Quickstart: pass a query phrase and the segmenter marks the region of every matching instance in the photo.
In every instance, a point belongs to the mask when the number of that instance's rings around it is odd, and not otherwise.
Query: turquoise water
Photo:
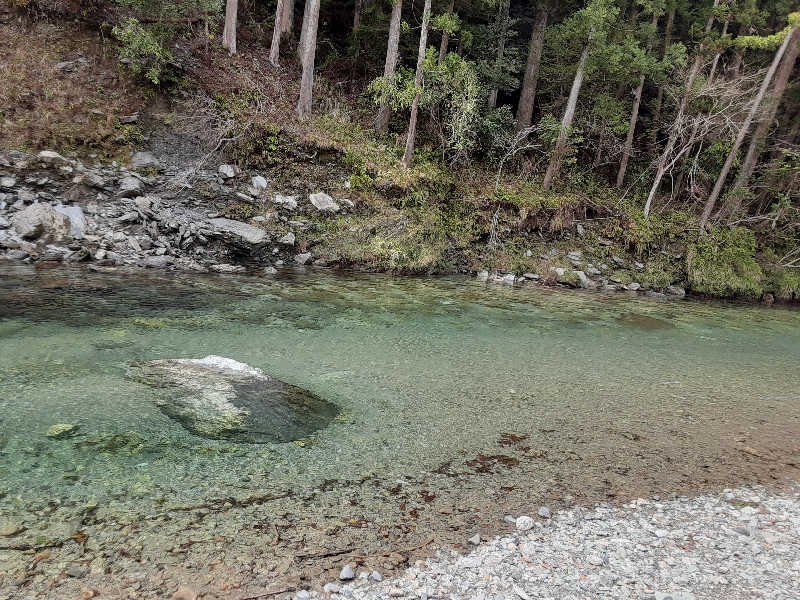
[[[800,313],[785,309],[652,299],[536,288],[510,289],[463,279],[415,279],[309,271],[288,273],[274,279],[240,276],[206,276],[142,272],[104,274],[78,269],[0,265],[0,496],[0,504],[28,498],[80,502],[112,498],[141,506],[290,486],[309,489],[331,479],[374,476],[390,480],[429,471],[461,454],[480,453],[506,431],[532,436],[585,422],[607,423],[617,429],[679,429],[698,436],[714,424],[757,421],[766,411],[777,419],[798,417],[800,394]],[[156,407],[156,391],[125,376],[131,361],[204,356],[210,354],[234,358],[338,405],[339,414],[329,426],[299,441],[279,444],[232,443],[196,437]],[[76,435],[62,439],[47,438],[47,429],[58,422],[77,425]]]

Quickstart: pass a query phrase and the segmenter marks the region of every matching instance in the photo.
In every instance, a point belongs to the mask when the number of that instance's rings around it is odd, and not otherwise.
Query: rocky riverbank
[[[91,165],[45,150],[34,156],[15,151],[2,151],[0,161],[0,258],[33,262],[84,263],[97,270],[128,266],[195,272],[235,273],[248,271],[271,275],[286,267],[336,264],[326,253],[319,234],[326,222],[359,209],[349,198],[334,198],[324,192],[308,193],[280,189],[262,174],[240,172],[237,167],[225,163],[214,169],[164,167],[158,157],[148,152],[137,152],[129,165],[95,163]],[[540,257],[544,266],[541,272],[479,271],[477,278],[492,283],[515,285],[543,284],[645,294],[656,297],[683,297],[685,289],[671,285],[659,287],[649,284],[647,264],[605,252],[612,242],[599,241],[608,259],[595,258],[579,249],[564,251],[554,249]],[[636,280],[635,274],[640,272],[642,282]]]

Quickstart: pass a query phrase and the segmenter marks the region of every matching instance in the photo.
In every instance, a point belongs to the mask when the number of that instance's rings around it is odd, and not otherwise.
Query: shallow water
[[[295,272],[271,279],[242,276],[206,276],[158,273],[101,274],[79,269],[0,265],[0,496],[0,504],[34,498],[65,502],[115,501],[141,507],[283,487],[313,489],[332,479],[374,477],[386,481],[416,477],[460,456],[478,456],[508,432],[532,438],[582,423],[604,423],[618,432],[667,429],[701,433],[710,423],[758,421],[762,413],[797,419],[800,396],[800,313],[792,310],[691,301],[657,301],[636,297],[532,288],[510,289],[463,279],[417,279],[372,275],[343,276],[317,271]],[[232,357],[338,405],[340,412],[332,424],[304,439],[282,444],[249,444],[196,437],[157,408],[154,390],[125,376],[132,361],[209,355]],[[78,425],[76,436],[51,440],[44,434],[56,422]]]

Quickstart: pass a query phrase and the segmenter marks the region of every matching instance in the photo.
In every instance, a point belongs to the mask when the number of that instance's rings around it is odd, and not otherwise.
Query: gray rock
[[[23,250],[19,249],[10,249],[5,252],[5,257],[12,260],[23,260],[29,257],[29,253]]]
[[[85,216],[81,207],[77,205],[69,205],[67,206],[59,205],[54,207],[56,211],[68,217],[70,221],[70,233],[73,238],[78,239],[83,239],[87,224]]]
[[[625,260],[623,258],[616,256],[612,256],[612,261],[619,266],[623,266],[625,264]]]
[[[351,580],[355,578],[355,573],[353,568],[350,564],[346,564],[341,570],[339,575],[339,579],[344,581],[345,580]]]
[[[294,595],[294,599],[297,600],[310,600],[311,598],[311,593],[306,590],[300,590]]]
[[[228,164],[223,164],[218,167],[218,173],[225,179],[231,179],[235,177],[239,172],[239,170],[236,166]]]
[[[70,238],[71,223],[69,218],[48,205],[39,203],[28,206],[14,215],[11,219],[13,227],[23,239],[36,239],[42,237],[54,241],[64,240]]]
[[[40,160],[49,164],[60,165],[64,165],[68,163],[67,159],[57,153],[53,151],[48,150],[44,150],[39,152],[37,156]]]
[[[513,273],[509,273],[509,274],[504,275],[502,279],[502,283],[508,285],[512,285],[515,283],[516,279]]]
[[[630,290],[631,291],[637,291],[641,288],[641,284],[637,282],[632,282],[628,284],[627,283],[626,289]]]
[[[547,519],[551,518],[551,512],[548,507],[544,506],[543,506],[541,507],[540,507],[537,514],[541,517]]]
[[[377,570],[373,570],[370,575],[369,578],[373,581],[379,582],[383,580],[383,578],[381,574]]]
[[[478,271],[476,278],[480,281],[487,281],[489,276],[489,275],[488,271],[484,270],[479,272]]]
[[[269,241],[269,237],[266,231],[258,227],[234,220],[222,218],[209,219],[209,222],[218,234],[238,242],[250,245],[259,245]]]
[[[585,234],[585,230],[582,224],[577,222],[576,227],[576,231],[578,236],[584,236]]]
[[[9,220],[3,216],[0,216],[0,229],[6,229],[10,227],[11,225]]]
[[[534,519],[529,516],[521,516],[516,519],[515,524],[518,531],[527,531],[534,527],[535,523]]]
[[[289,232],[280,238],[279,238],[278,242],[285,245],[293,246],[295,243],[295,235],[293,232]]]
[[[7,190],[13,188],[16,184],[16,178],[9,176],[4,177],[0,178],[0,188]]]
[[[589,265],[586,270],[587,274],[591,276],[597,276],[601,275],[601,271],[593,266]]]
[[[533,280],[535,281],[540,279],[540,275],[531,272],[527,272],[522,275],[523,279]]]
[[[245,272],[246,269],[242,266],[222,263],[220,264],[215,264],[210,266],[211,270],[218,273],[240,273]]]
[[[269,185],[268,181],[262,176],[253,176],[251,179],[251,184],[254,189],[258,192],[262,192],[268,189]]]
[[[161,165],[160,162],[151,152],[139,151],[134,154],[131,161],[131,167],[134,169],[160,169]]]
[[[165,254],[160,256],[149,256],[145,257],[144,261],[144,266],[148,268],[165,268],[174,263],[174,258],[171,256]]]
[[[666,293],[673,296],[682,297],[686,296],[686,292],[684,288],[676,286],[670,286],[666,288]]]
[[[296,210],[298,205],[295,196],[288,196],[277,194],[274,199],[274,203],[282,206],[290,210]]]
[[[17,201],[26,204],[30,204],[36,201],[37,197],[36,193],[30,190],[26,189],[22,189],[17,192]]]
[[[120,182],[119,190],[117,196],[131,198],[141,195],[144,190],[144,185],[142,181],[136,177],[132,176],[125,176]]]
[[[340,206],[334,201],[332,197],[322,192],[309,195],[309,200],[313,206],[322,212],[336,213],[340,210]]]
[[[573,273],[578,277],[579,281],[580,287],[586,289],[593,289],[597,287],[597,284],[587,276],[582,270],[577,270]]]
[[[655,592],[654,600],[695,600],[695,596],[691,592],[683,591],[675,591],[673,592]]]
[[[530,250],[526,250],[525,255],[527,258],[531,258],[533,254],[534,253]]]
[[[272,275],[276,275],[278,272],[278,270],[271,266],[268,266],[263,269],[263,273],[270,276]]]
[[[294,256],[294,262],[299,265],[306,265],[310,261],[312,256],[311,253],[302,253]]]
[[[75,565],[68,567],[65,571],[66,575],[73,578],[82,578],[86,576],[89,572],[89,568],[85,566],[81,565]]]
[[[475,535],[469,538],[468,541],[471,544],[476,546],[480,544],[481,540],[480,534],[475,534]]]
[[[336,583],[328,582],[330,583],[326,583],[323,587],[323,591],[328,594],[339,593],[341,589],[339,585],[335,584]]]
[[[258,369],[228,358],[213,355],[200,359],[175,359],[148,361],[131,365],[128,376],[155,389],[154,401],[165,414],[177,421],[192,433],[204,437],[254,443],[278,443],[301,439],[329,424],[339,412],[336,407],[304,390],[272,378]]]

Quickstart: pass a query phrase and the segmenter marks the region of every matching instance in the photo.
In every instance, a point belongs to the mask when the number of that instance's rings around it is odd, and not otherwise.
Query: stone
[[[581,237],[585,235],[585,230],[582,224],[581,223],[577,223],[576,225],[576,229],[577,235]]]
[[[201,437],[253,443],[280,443],[301,439],[328,425],[339,412],[336,406],[302,389],[272,378],[261,370],[229,358],[212,355],[199,359],[168,359],[133,363],[128,370],[129,377],[154,388],[155,392],[153,400],[162,412],[179,423],[190,432]]]
[[[0,526],[0,537],[12,537],[21,533],[26,529],[20,525],[12,524],[8,524],[6,525]]]
[[[274,199],[274,203],[282,206],[290,210],[296,210],[298,206],[296,198],[293,196],[288,196],[277,194]]]
[[[309,195],[309,200],[316,209],[322,212],[336,213],[340,210],[340,206],[334,201],[332,197],[322,192]]]
[[[70,219],[47,204],[38,203],[29,206],[14,215],[11,219],[13,227],[23,239],[36,239],[42,237],[55,241],[66,239],[70,237],[71,225]]]
[[[0,178],[0,188],[7,189],[7,190],[13,188],[16,184],[16,178],[9,176],[4,177]]]
[[[323,587],[323,591],[330,594],[335,593],[339,593],[341,589],[339,585],[335,584],[336,583],[328,582],[330,583],[326,583]]]
[[[218,273],[240,273],[245,272],[246,269],[242,266],[238,265],[234,265],[222,263],[223,264],[215,264],[210,266],[211,270]]]
[[[47,150],[43,150],[37,155],[40,160],[49,164],[63,165],[68,162],[66,158],[57,153],[53,151]]]
[[[82,578],[86,576],[89,572],[89,568],[85,566],[81,565],[74,565],[69,567],[65,570],[65,574],[73,578]]]
[[[278,274],[278,270],[271,266],[268,266],[263,269],[263,273],[266,275],[270,276]]]
[[[527,273],[523,273],[522,278],[535,281],[540,279],[540,275],[530,272],[525,272]]]
[[[578,278],[580,287],[584,289],[593,289],[597,287],[597,283],[590,279],[584,272],[580,270],[572,271]]]
[[[6,218],[4,216],[0,216],[0,229],[6,229],[10,227],[11,225],[10,221]]]
[[[543,506],[541,507],[540,507],[537,514],[542,518],[547,519],[551,518],[551,512],[548,507],[544,506]]]
[[[10,249],[5,252],[5,257],[12,260],[23,260],[29,257],[29,253],[23,250],[19,249]]]
[[[269,241],[269,237],[266,231],[258,227],[242,222],[224,218],[215,218],[208,221],[210,225],[214,228],[216,234],[229,239],[235,242],[252,246],[256,246]]]
[[[142,181],[136,177],[132,176],[125,176],[120,182],[120,186],[117,196],[125,198],[132,198],[140,195],[144,190],[144,185]]]
[[[616,256],[612,256],[612,261],[619,266],[623,266],[625,264],[625,260],[623,258]]]
[[[236,166],[228,164],[223,164],[218,167],[218,173],[225,179],[231,179],[235,177],[239,172],[239,170]]]
[[[630,282],[625,288],[631,291],[637,291],[641,288],[641,284],[640,284],[636,282]]]
[[[484,270],[483,271],[479,271],[476,276],[476,278],[480,281],[487,281],[489,277],[489,275],[488,271]]]
[[[295,243],[295,235],[293,232],[289,232],[277,240],[281,244],[293,246]]]
[[[70,235],[75,239],[83,239],[87,224],[85,216],[81,207],[77,205],[57,205],[55,208],[56,211],[68,217],[70,221]]]
[[[60,424],[55,424],[48,428],[45,436],[55,439],[62,439],[73,435],[77,430],[79,426],[72,424],[58,423]]]
[[[353,568],[350,564],[346,564],[341,570],[339,575],[339,579],[344,581],[347,580],[351,580],[355,578],[355,573]]]
[[[373,581],[379,582],[383,580],[383,578],[381,574],[377,570],[373,570],[370,575],[369,578]]]
[[[294,599],[297,600],[310,600],[311,598],[311,593],[306,590],[300,590],[294,595]]]
[[[311,253],[302,253],[294,256],[294,262],[299,265],[306,265],[310,260],[312,256]]]
[[[171,600],[198,600],[198,594],[193,588],[186,586],[182,585],[171,595]]]
[[[685,591],[676,591],[672,592],[655,592],[654,596],[654,600],[695,600],[695,596],[691,592]]]
[[[476,534],[470,538],[469,537],[468,542],[473,545],[479,545],[481,540],[480,534]]]
[[[172,256],[164,254],[159,256],[149,256],[145,257],[143,263],[146,268],[153,268],[162,269],[167,267],[173,264],[175,260]]]
[[[518,531],[527,531],[534,527],[535,523],[534,519],[529,516],[521,516],[516,519],[515,524]]]
[[[679,297],[683,297],[687,294],[684,288],[676,286],[668,286],[666,289],[666,293],[669,295]]]
[[[30,190],[26,189],[22,189],[17,192],[17,201],[26,204],[30,204],[36,201],[37,197],[35,193]]]
[[[251,179],[251,184],[254,189],[259,192],[262,192],[268,189],[269,185],[268,181],[262,176],[253,176]]]
[[[143,169],[154,169],[158,170],[161,166],[160,162],[151,152],[139,151],[134,154],[131,160],[131,167],[136,170]]]

